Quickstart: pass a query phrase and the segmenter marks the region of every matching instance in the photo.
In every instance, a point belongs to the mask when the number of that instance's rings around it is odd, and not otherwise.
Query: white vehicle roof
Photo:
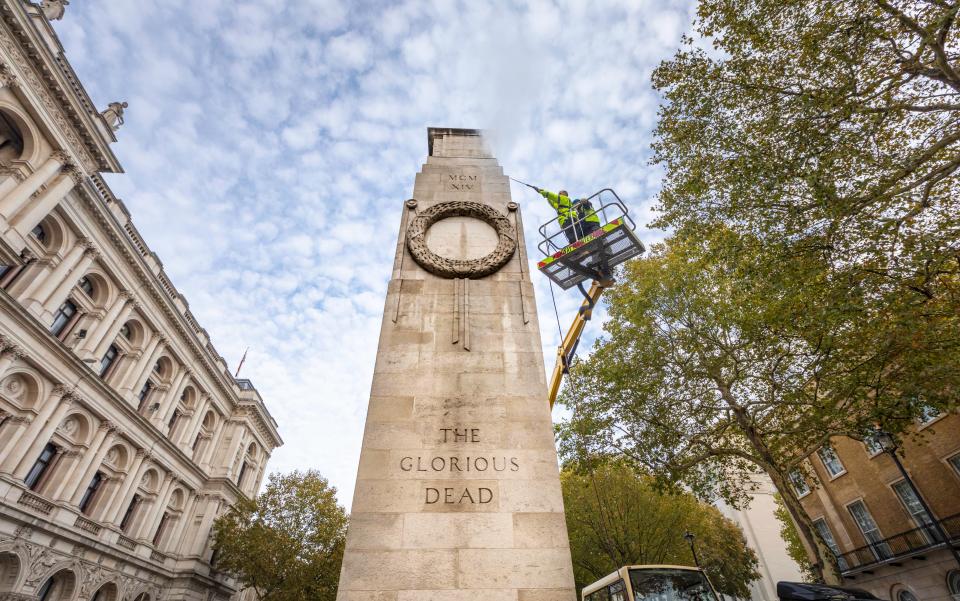
[[[641,570],[651,570],[664,569],[703,572],[700,568],[689,566],[672,565],[662,564],[656,564],[652,565],[632,565],[624,566],[586,587],[582,591],[582,595],[585,596],[599,589],[609,585],[623,578],[624,579],[628,577],[628,570],[634,569]]]

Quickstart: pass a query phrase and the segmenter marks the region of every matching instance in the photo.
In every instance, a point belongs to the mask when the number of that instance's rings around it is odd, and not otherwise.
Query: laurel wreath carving
[[[464,278],[477,279],[493,274],[504,266],[512,257],[516,250],[517,242],[516,231],[508,218],[490,206],[478,202],[466,201],[450,201],[433,205],[416,216],[410,223],[407,230],[407,247],[416,262],[430,273],[445,278]],[[492,226],[498,235],[498,244],[492,252],[482,258],[469,260],[453,259],[440,256],[429,249],[426,243],[426,234],[431,226],[442,219],[462,216],[476,218]]]

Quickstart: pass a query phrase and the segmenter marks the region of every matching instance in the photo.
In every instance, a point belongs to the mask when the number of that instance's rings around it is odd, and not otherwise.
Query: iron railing
[[[948,541],[944,541],[934,524],[930,523],[892,536],[839,555],[837,558],[840,569],[845,574],[861,570],[871,566],[892,562],[898,559],[933,549],[960,543],[960,513],[942,519],[939,523],[943,531],[947,533]]]

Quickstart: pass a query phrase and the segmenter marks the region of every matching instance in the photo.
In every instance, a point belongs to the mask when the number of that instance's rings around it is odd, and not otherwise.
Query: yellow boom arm
[[[567,372],[567,363],[572,357],[572,352],[576,346],[587,322],[592,317],[592,311],[607,286],[610,282],[602,282],[594,281],[588,293],[589,300],[585,299],[580,308],[571,326],[557,351],[557,360],[548,387],[548,396],[551,409],[558,395],[563,375]]]

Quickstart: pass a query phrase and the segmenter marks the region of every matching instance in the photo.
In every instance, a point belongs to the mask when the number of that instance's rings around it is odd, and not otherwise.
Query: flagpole
[[[247,356],[247,352],[249,351],[249,347],[247,347],[240,361],[235,374],[235,378],[239,377],[240,370],[242,367],[244,363]]]

